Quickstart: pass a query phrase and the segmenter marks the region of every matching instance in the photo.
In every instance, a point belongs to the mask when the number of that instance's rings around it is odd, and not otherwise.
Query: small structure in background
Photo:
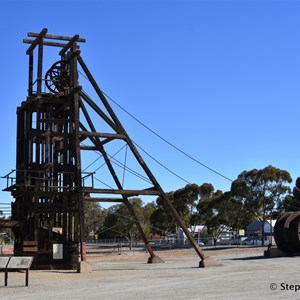
[[[267,246],[268,244],[273,243],[273,238],[274,228],[276,221],[277,220],[265,220],[264,224],[263,225],[261,221],[255,220],[250,223],[246,228],[246,234],[247,238],[243,240],[243,244],[248,245],[254,245],[259,246],[263,245]],[[261,240],[264,239],[264,242]],[[263,234],[263,238],[262,237]]]
[[[195,240],[199,246],[203,246],[204,244],[201,239],[201,235],[205,226],[203,225],[196,225],[188,228],[189,231],[193,236]],[[186,245],[190,244],[190,243],[185,233],[182,228],[179,228],[178,231],[177,235],[178,237],[178,244],[181,245]]]

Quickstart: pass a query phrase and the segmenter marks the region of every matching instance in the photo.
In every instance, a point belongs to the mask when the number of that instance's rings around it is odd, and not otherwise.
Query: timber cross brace
[[[102,202],[120,202],[126,205],[136,225],[150,255],[148,263],[161,262],[160,258],[154,254],[132,205],[128,198],[141,195],[156,195],[160,197],[188,238],[201,260],[199,266],[204,267],[204,254],[185,224],[139,153],[134,143],[130,138],[93,77],[81,56],[78,44],[86,41],[78,35],[72,37],[47,34],[45,27],[40,33],[28,33],[28,36],[35,39],[24,39],[24,43],[31,44],[25,53],[29,56],[29,77],[27,98],[17,110],[18,125],[17,134],[17,159],[15,172],[7,175],[8,184],[5,190],[11,192],[15,200],[12,204],[12,220],[17,221],[22,225],[15,243],[15,254],[24,255],[25,245],[32,244],[31,248],[25,247],[35,257],[34,264],[39,267],[43,266],[73,268],[78,261],[79,253],[81,261],[86,261],[86,253],[84,231],[83,201]],[[107,154],[112,143],[126,146],[139,169],[143,173],[142,177],[147,183],[146,187],[125,187],[120,172],[115,167],[114,155]],[[111,185],[95,186],[95,172],[82,172],[82,158],[86,153],[96,153],[106,167],[105,171],[110,177]],[[58,47],[60,57],[43,76],[43,64],[44,46]],[[98,99],[97,103],[85,92],[79,82],[79,73],[88,81]],[[37,47],[38,54],[37,59],[34,59],[34,51]],[[123,166],[123,170],[132,171]]]

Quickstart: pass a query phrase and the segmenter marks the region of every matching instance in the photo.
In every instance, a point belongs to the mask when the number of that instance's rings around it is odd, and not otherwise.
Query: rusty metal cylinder
[[[300,230],[300,212],[285,212],[279,216],[276,223],[274,227],[274,238],[278,248],[287,253],[295,253],[300,252],[300,238],[299,234]]]

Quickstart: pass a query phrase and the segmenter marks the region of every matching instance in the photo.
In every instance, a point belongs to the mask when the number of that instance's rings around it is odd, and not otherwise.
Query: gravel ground
[[[25,288],[25,273],[17,272],[9,273],[8,282],[8,287],[4,287],[4,274],[2,274],[3,283],[0,287],[0,299],[84,299],[173,299],[263,299],[300,299],[300,281],[299,276],[300,270],[299,257],[264,258],[263,254],[264,248],[259,247],[255,248],[229,248],[208,250],[204,252],[219,265],[203,268],[198,268],[199,259],[193,249],[156,251],[157,255],[163,259],[166,263],[154,264],[146,264],[148,256],[144,251],[124,252],[119,256],[117,252],[105,253],[94,251],[87,257],[92,271],[88,273],[77,273],[73,271],[42,271],[30,270],[29,279],[29,286]]]

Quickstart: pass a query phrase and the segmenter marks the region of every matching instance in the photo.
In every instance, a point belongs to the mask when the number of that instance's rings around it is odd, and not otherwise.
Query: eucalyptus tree
[[[126,205],[122,203],[123,204],[112,205],[107,211],[107,215],[104,221],[103,228],[99,233],[107,238],[126,237],[130,242],[134,238],[140,237],[140,233],[135,225],[135,221],[131,214],[130,214]],[[150,223],[150,218],[153,213],[155,209],[154,205],[150,203],[145,205],[140,198],[132,198],[128,201],[130,201],[135,212],[137,219],[146,235],[151,232]]]
[[[97,233],[103,225],[104,220],[106,215],[105,211],[101,210],[101,207],[96,203],[92,202],[88,202],[86,201],[83,206],[84,210],[84,218],[85,222],[84,223],[84,227],[85,237],[88,238]]]
[[[292,194],[286,196],[282,204],[282,210],[289,211],[299,211],[300,209],[300,177],[299,177],[296,179],[295,186],[292,191]]]
[[[223,221],[220,213],[217,199],[222,195],[222,191],[219,190],[215,191],[213,184],[205,183],[200,186],[199,201],[197,205],[199,220],[202,224],[206,226],[207,234],[213,237],[215,243],[218,238],[223,231],[226,226]]]
[[[241,198],[234,195],[232,192],[228,191],[228,192],[223,193],[215,199],[215,205],[218,210],[219,222],[223,224],[232,231],[233,231],[237,237],[240,229],[244,229],[253,219],[253,215],[248,211],[241,200]]]
[[[176,190],[173,194],[173,204],[183,220],[184,220],[187,226],[190,227],[193,223],[197,211],[196,208],[199,200],[200,194],[200,188],[197,184],[193,183],[194,184],[189,184],[187,185],[183,188]]]
[[[189,184],[184,187],[172,192],[167,193],[167,196],[172,203],[182,219],[185,223],[187,227],[191,227],[198,224],[199,219],[198,208],[199,202],[209,196],[212,191],[214,191],[214,188],[211,184],[205,183],[200,186],[194,183],[193,184]],[[173,216],[167,207],[164,206],[162,199],[159,196],[156,201],[156,209],[151,218],[151,223],[154,227],[159,228],[163,231],[170,232],[176,231],[176,224]]]
[[[152,233],[157,233],[161,235],[165,235],[167,233],[172,233],[176,231],[176,223],[172,214],[169,209],[165,207],[164,202],[161,198],[162,197],[158,197],[156,200],[155,210],[153,212],[150,218],[150,222],[152,231]],[[165,194],[172,203],[174,202],[173,196],[174,192],[169,192]]]
[[[232,184],[231,188],[231,192],[241,200],[247,209],[256,219],[260,220],[262,227],[262,236],[264,236],[264,224],[268,217],[272,215],[273,211],[279,207],[284,199],[290,192],[290,188],[288,184],[292,182],[292,179],[290,175],[287,171],[276,168],[272,166],[268,166],[263,169],[255,169],[242,172]],[[262,243],[264,240],[262,237]]]

